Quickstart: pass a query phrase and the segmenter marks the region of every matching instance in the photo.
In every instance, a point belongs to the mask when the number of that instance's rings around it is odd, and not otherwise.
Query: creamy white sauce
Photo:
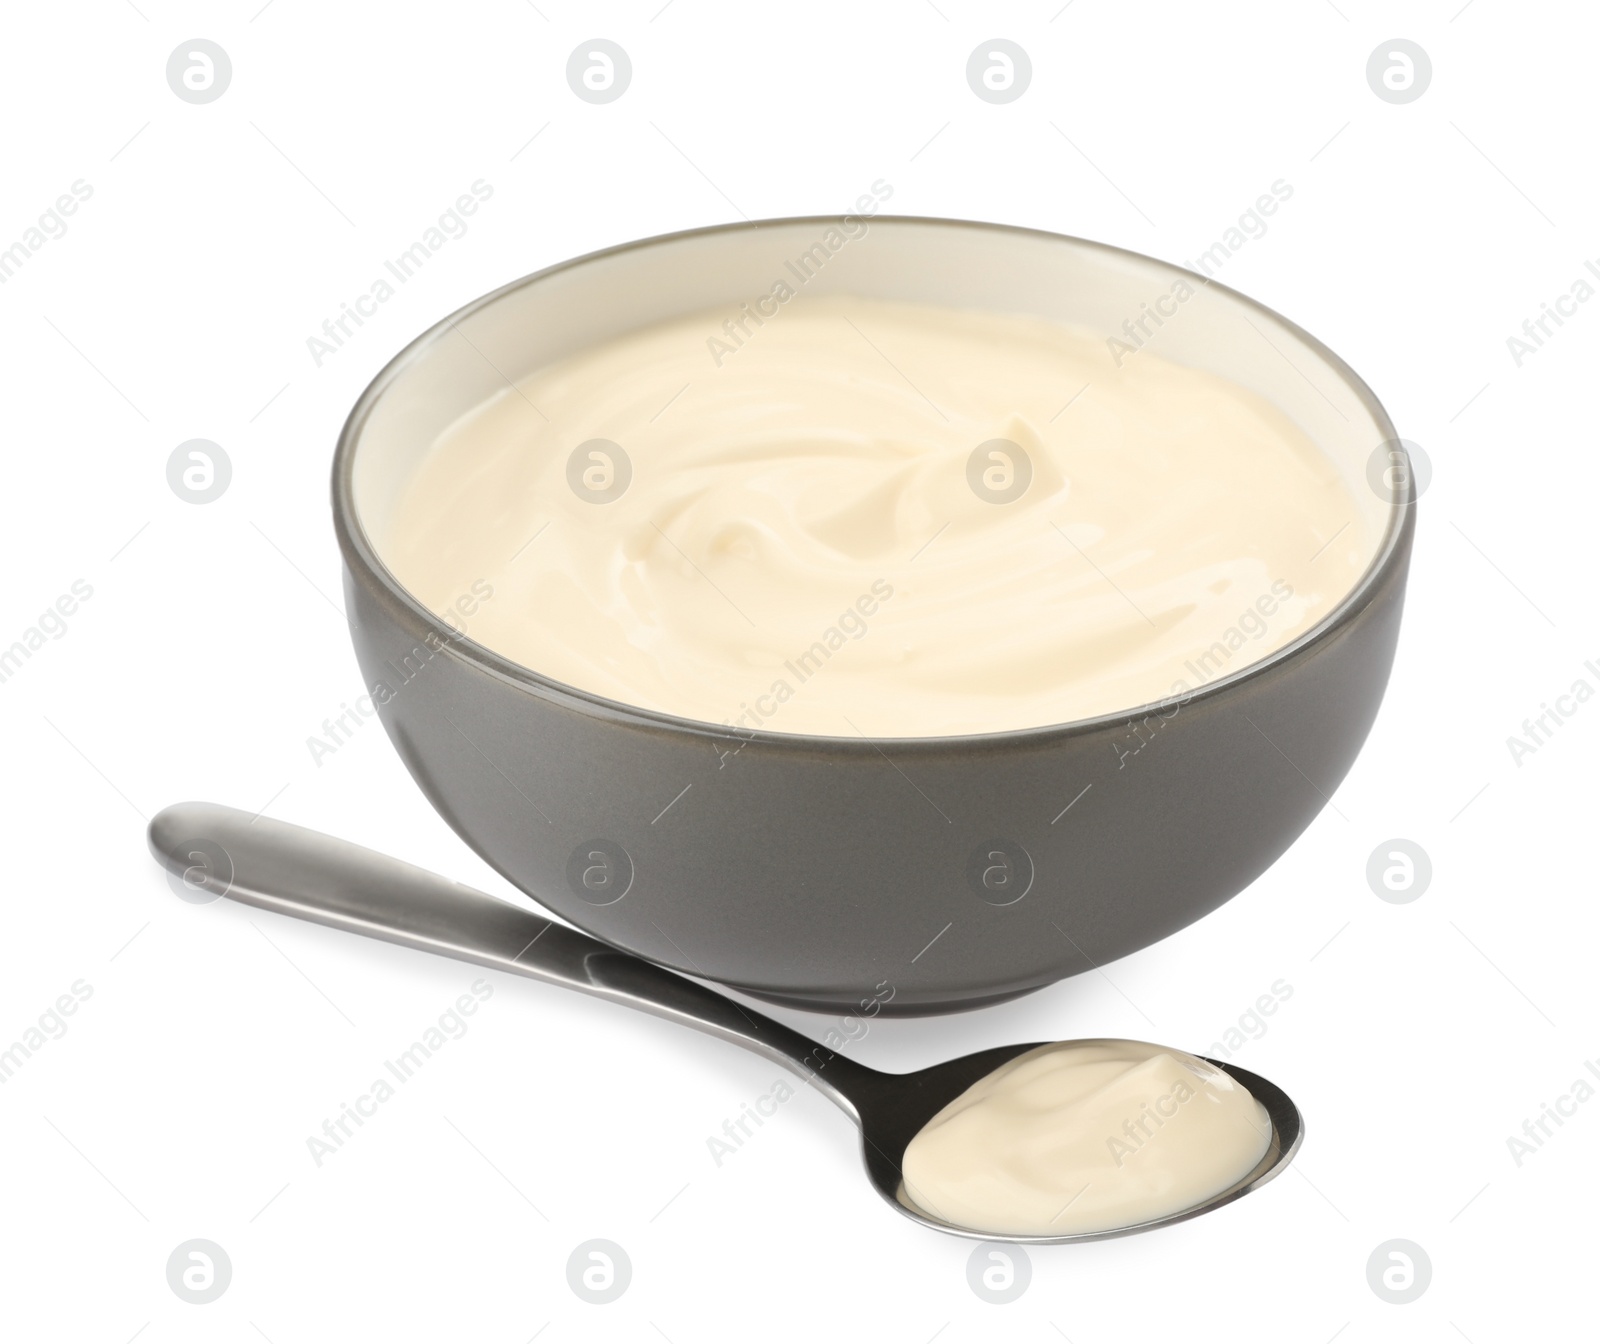
[[[430,608],[458,622],[462,595],[492,589],[466,623],[470,638],[539,673],[614,700],[719,725],[805,734],[901,736],[965,734],[1054,724],[1142,706],[1192,690],[1268,655],[1325,616],[1366,569],[1376,541],[1332,462],[1275,408],[1231,383],[1142,352],[1115,367],[1101,338],[1040,319],[844,297],[803,297],[746,332],[730,354],[725,312],[700,314],[610,340],[524,377],[446,430],[410,481],[378,549],[399,580]]]
[[[1192,1055],[1136,1041],[1094,1040],[1047,1045],[1020,1056],[972,1086],[932,1118],[907,1147],[902,1164],[906,1193],[918,1208],[954,1225],[998,1235],[1069,1235],[1128,1227],[1186,1211],[1233,1185],[1258,1165],[1271,1139],[1270,1119],[1248,1091],[1222,1071]]]

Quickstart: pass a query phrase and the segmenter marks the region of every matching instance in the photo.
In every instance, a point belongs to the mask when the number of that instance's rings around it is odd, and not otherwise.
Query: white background
[[[1231,5],[937,2],[786,6],[487,0],[453,6],[97,0],[12,10],[0,59],[5,150],[0,247],[10,246],[78,178],[94,194],[0,289],[5,469],[0,647],[81,579],[94,595],[0,690],[8,867],[0,948],[0,1046],[20,1038],[76,980],[93,994],[0,1088],[0,1331],[49,1340],[630,1339],[1058,1339],[1513,1340],[1588,1326],[1600,1097],[1585,1104],[1518,1168],[1505,1142],[1597,1057],[1592,777],[1600,703],[1589,702],[1519,767],[1505,740],[1600,658],[1594,603],[1594,302],[1518,369],[1505,341],[1600,255],[1593,163],[1595,18],[1581,6],[1298,0]],[[404,342],[456,306],[520,274],[617,241],[719,221],[841,210],[882,177],[894,211],[1006,221],[1106,240],[1181,262],[1204,250],[1280,177],[1295,195],[1220,276],[1304,325],[1350,361],[1432,459],[1398,660],[1377,728],[1332,809],[1248,892],[1167,943],[1019,1002],[946,1020],[878,1021],[852,1051],[869,1064],[905,1069],[992,1043],[1082,1035],[1136,1036],[1203,1051],[1280,978],[1294,993],[1236,1059],[1290,1089],[1310,1122],[1304,1153],[1275,1184],[1212,1217],[1141,1238],[1033,1251],[1029,1290],[997,1307],[968,1288],[969,1245],[895,1217],[864,1184],[850,1124],[804,1090],[718,1169],[705,1142],[778,1077],[757,1058],[629,1012],[502,976],[469,1027],[319,1169],[305,1142],[468,987],[474,970],[233,906],[180,903],[144,850],[146,817],[180,798],[210,798],[319,827],[509,896],[431,811],[374,725],[317,765],[305,740],[362,689],[342,617],[326,480],[335,432],[362,386]],[[305,342],[479,177],[493,198],[343,349],[316,368]],[[968,53],[999,35],[1031,53],[1034,83],[1010,106],[980,102],[964,81]],[[582,103],[564,81],[567,54],[596,35],[628,49],[633,85],[610,106]],[[217,102],[190,106],[165,83],[168,53],[198,35],[228,50],[233,83]],[[1419,101],[1391,106],[1367,87],[1368,53],[1398,35],[1428,50],[1434,79]],[[626,1248],[633,1282],[613,1305],[587,1305],[566,1286],[567,1255],[593,1236]],[[196,436],[223,444],[235,475],[215,504],[184,503],[166,485],[168,454]],[[165,1281],[168,1253],[195,1236],[225,1247],[233,1281],[212,1305],[181,1302]],[[1369,854],[1395,836],[1423,845],[1435,875],[1414,903],[1380,902],[1365,880]],[[1425,1248],[1434,1276],[1420,1300],[1392,1306],[1367,1285],[1372,1249],[1399,1236]]]

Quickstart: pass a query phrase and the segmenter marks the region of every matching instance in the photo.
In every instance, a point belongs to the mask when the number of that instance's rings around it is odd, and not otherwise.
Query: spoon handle
[[[149,844],[155,857],[190,888],[283,914],[566,987],[634,1007],[750,1048],[805,1078],[859,1120],[848,1089],[865,1081],[873,1072],[776,1021],[698,983],[527,910],[396,859],[313,830],[216,804],[189,801],[164,808],[149,824]]]

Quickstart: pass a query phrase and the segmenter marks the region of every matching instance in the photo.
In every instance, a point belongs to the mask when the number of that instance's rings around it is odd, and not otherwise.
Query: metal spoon
[[[896,1075],[868,1068],[694,981],[521,908],[387,856],[311,830],[215,804],[192,802],[167,807],[150,822],[149,841],[154,856],[190,888],[292,916],[559,985],[631,1006],[747,1047],[800,1075],[845,1111],[861,1129],[866,1172],[875,1189],[902,1214],[937,1231],[981,1239],[1041,1244],[1097,1240],[1173,1224],[1220,1207],[1266,1183],[1288,1164],[1303,1138],[1303,1120],[1291,1099],[1269,1081],[1235,1066],[1219,1064],[1263,1105],[1272,1123],[1272,1138],[1259,1164],[1239,1181],[1195,1207],[1161,1218],[1112,1230],[1056,1236],[1001,1236],[948,1223],[916,1207],[904,1194],[900,1161],[909,1142],[939,1110],[977,1081],[1036,1044],[997,1047],[914,1072]]]

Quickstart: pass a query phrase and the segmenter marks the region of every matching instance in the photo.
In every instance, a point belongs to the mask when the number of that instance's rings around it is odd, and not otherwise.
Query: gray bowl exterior
[[[1322,625],[1259,662],[1215,675],[1188,699],[1062,726],[978,736],[879,740],[739,732],[624,706],[559,685],[453,633],[390,576],[356,518],[354,471],[362,419],[430,342],[502,298],[568,269],[559,266],[485,297],[424,335],[374,380],[347,423],[334,464],[334,512],[355,651],[384,726],[422,790],[448,823],[509,881],[579,928],[628,952],[784,1004],[854,1015],[927,1013],[974,1007],[1027,992],[1149,946],[1211,911],[1259,877],[1311,822],[1347,773],[1374,721],[1394,658],[1415,524],[1415,497],[1389,503],[1389,525],[1371,570]],[[997,226],[900,218],[874,224],[893,245],[980,236],[1066,246],[1125,268],[1131,259],[1171,277],[1189,274],[1097,244]],[[766,221],[651,240],[596,257],[793,229],[828,221]],[[1370,393],[1340,360],[1296,328],[1308,350],[1357,395],[1390,445],[1394,429]],[[981,266],[941,282],[976,293],[990,283]]]
[[[1376,716],[1396,648],[1415,515],[1412,508],[1359,606],[1314,639],[1192,699],[1128,719],[982,737],[877,742],[735,735],[706,726],[665,722],[510,680],[390,591],[342,523],[350,627],[366,684],[387,689],[379,714],[408,769],[449,825],[508,880],[578,927],[631,953],[789,1005],[838,1013],[927,1013],[979,1006],[1035,989],[1150,945],[1215,909],[1267,869],[1316,816],[1350,768]],[[975,856],[1008,855],[1014,892],[1033,874],[1021,898],[992,905],[971,873]],[[586,867],[607,905],[582,897]]]

